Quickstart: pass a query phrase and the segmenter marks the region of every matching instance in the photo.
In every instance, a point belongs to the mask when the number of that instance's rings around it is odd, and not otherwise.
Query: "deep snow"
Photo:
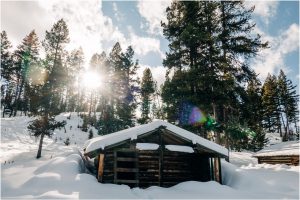
[[[230,152],[230,164],[222,159],[222,171],[224,186],[212,181],[208,182],[196,182],[194,181],[184,182],[169,188],[163,188],[155,186],[145,189],[135,188],[131,189],[125,185],[104,184],[98,183],[95,177],[89,174],[84,173],[84,167],[78,151],[83,145],[89,134],[81,131],[76,127],[80,121],[76,114],[72,114],[71,120],[67,120],[67,134],[64,129],[55,131],[55,137],[51,138],[46,138],[42,153],[42,158],[38,160],[35,159],[38,143],[33,136],[31,138],[26,130],[27,122],[31,120],[26,117],[2,118],[1,122],[1,198],[21,198],[25,199],[34,198],[51,198],[60,199],[64,198],[77,199],[92,199],[96,198],[107,199],[116,198],[121,199],[156,199],[160,198],[177,199],[188,199],[192,198],[197,199],[209,198],[216,199],[247,199],[251,198],[260,199],[299,199],[299,167],[280,165],[258,164],[251,152]],[[66,137],[70,137],[72,145],[66,146],[63,142]],[[57,117],[61,120],[66,118],[69,114],[63,114]],[[54,141],[57,136],[57,142]]]

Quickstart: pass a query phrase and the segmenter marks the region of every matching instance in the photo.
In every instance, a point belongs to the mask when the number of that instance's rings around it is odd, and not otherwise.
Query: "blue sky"
[[[160,25],[160,21],[165,19],[165,8],[170,4],[170,0],[162,1],[107,1],[91,0],[87,1],[65,0],[55,0],[41,1],[19,1],[13,2],[1,1],[1,30],[6,30],[10,39],[15,46],[34,28],[41,40],[44,38],[45,30],[49,30],[55,21],[61,18],[65,19],[69,27],[71,42],[66,48],[70,50],[82,46],[85,52],[87,64],[93,53],[105,51],[109,53],[114,43],[118,41],[125,50],[128,45],[132,45],[135,52],[136,57],[139,61],[141,68],[139,71],[140,75],[145,67],[151,67],[153,73],[155,78],[160,84],[164,81],[165,70],[162,65],[162,61],[168,48],[168,41],[164,38]],[[262,80],[270,73],[277,74],[279,69],[283,69],[294,84],[298,84],[299,80],[299,1],[252,1],[245,4],[250,7],[254,4],[256,8],[253,14],[253,20],[257,25],[254,31],[262,35],[262,39],[270,42],[271,48],[263,51],[259,53],[258,57],[251,61],[251,67],[259,74]]]

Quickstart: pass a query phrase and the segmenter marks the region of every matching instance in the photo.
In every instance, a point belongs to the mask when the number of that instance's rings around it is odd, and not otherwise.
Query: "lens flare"
[[[206,122],[206,120],[207,120],[205,115],[204,114],[198,107],[194,107],[191,112],[189,116],[189,124],[192,125],[200,125]]]
[[[180,119],[179,117],[180,124],[187,125],[198,126],[202,126],[207,120],[207,118],[204,112],[199,108],[189,103],[186,103],[186,102],[181,105],[180,115]]]
[[[28,66],[25,72],[26,81],[31,85],[35,85],[35,86],[39,85],[43,85],[46,81],[48,77],[48,73],[47,72],[43,67],[36,64],[32,64]]]

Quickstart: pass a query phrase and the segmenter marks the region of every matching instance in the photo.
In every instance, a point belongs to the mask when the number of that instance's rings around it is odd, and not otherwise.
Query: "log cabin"
[[[222,183],[221,165],[220,158],[228,158],[228,150],[221,146],[200,136],[169,123],[161,120],[157,120],[147,124],[138,126],[88,140],[84,147],[84,156],[90,166],[94,166],[96,177],[100,183],[105,183],[126,184],[132,187],[138,187],[145,188],[151,186],[169,187],[185,181],[215,181]]]
[[[258,160],[258,164],[264,163],[271,164],[282,164],[299,166],[299,141],[290,141],[288,142],[283,142],[276,144],[270,146],[265,148],[253,155],[254,158],[255,156]]]

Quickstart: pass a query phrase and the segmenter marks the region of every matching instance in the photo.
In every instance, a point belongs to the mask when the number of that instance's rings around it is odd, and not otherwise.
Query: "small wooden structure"
[[[157,186],[168,187],[184,181],[207,181],[214,180],[222,184],[221,165],[220,158],[228,158],[228,150],[216,144],[190,132],[166,122],[158,120],[148,124],[135,127],[107,135],[89,140],[85,146],[84,153],[86,159],[89,160],[94,158],[94,162],[98,181],[104,183],[126,184],[132,187],[141,187],[143,188],[155,185]]]
[[[282,164],[299,166],[299,141],[292,141],[288,142],[284,142],[269,146],[258,152],[254,155],[258,160],[258,164],[264,163],[271,164]]]

